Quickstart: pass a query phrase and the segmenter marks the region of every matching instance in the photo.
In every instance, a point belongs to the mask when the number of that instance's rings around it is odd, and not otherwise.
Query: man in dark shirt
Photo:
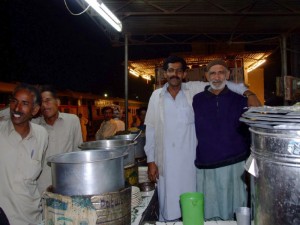
[[[204,193],[205,199],[205,219],[217,219],[228,220],[233,219],[235,208],[243,206],[247,206],[247,193],[246,184],[244,178],[244,169],[245,159],[249,156],[250,144],[250,135],[245,124],[241,123],[239,119],[241,115],[245,110],[247,106],[247,98],[237,94],[229,90],[226,85],[226,79],[228,79],[230,74],[225,61],[219,59],[210,62],[207,66],[206,76],[211,86],[207,86],[204,91],[194,96],[193,103],[193,107],[195,114],[195,125],[198,142],[196,153],[195,165],[197,168],[197,191]]]

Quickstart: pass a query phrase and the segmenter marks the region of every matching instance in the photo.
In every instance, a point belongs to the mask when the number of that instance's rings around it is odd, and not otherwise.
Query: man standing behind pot
[[[145,151],[147,156],[148,168],[148,176],[151,181],[158,182],[159,213],[159,221],[175,220],[181,217],[179,198],[180,194],[187,192],[192,192],[196,191],[196,170],[194,163],[197,141],[195,132],[194,115],[192,105],[193,96],[203,90],[208,83],[199,81],[182,83],[187,74],[187,64],[183,58],[175,56],[170,56],[163,63],[164,75],[167,81],[163,88],[155,90],[152,94],[149,103],[145,121],[146,129],[146,140]],[[230,84],[234,88],[242,95],[246,89],[236,84]]]
[[[86,117],[81,114],[83,113],[79,113],[78,116],[80,120],[81,129],[82,133],[83,142],[86,142],[87,140],[87,125],[89,121]]]
[[[42,217],[40,205],[41,196],[37,188],[37,179],[41,172],[43,165],[44,155],[48,142],[48,135],[46,130],[41,126],[30,122],[31,118],[37,114],[40,108],[41,98],[39,92],[35,87],[26,84],[22,84],[16,87],[10,99],[10,119],[0,122],[0,199],[0,205],[3,209],[11,225],[21,225],[36,224],[41,222]]]
[[[211,219],[232,220],[234,215],[234,210],[238,207],[247,206],[247,195],[245,179],[245,169],[244,171],[245,159],[249,156],[250,146],[250,136],[247,126],[239,121],[241,115],[246,109],[247,105],[247,98],[230,91],[226,85],[226,81],[229,77],[230,73],[224,60],[219,59],[210,62],[207,66],[206,77],[210,85],[205,88],[205,91],[194,96],[193,105],[195,116],[195,121],[196,133],[198,141],[195,164],[197,168],[197,191],[204,193],[205,199],[205,219]]]
[[[104,121],[101,123],[100,127],[96,133],[95,137],[97,141],[98,140],[106,139],[116,134],[117,130],[117,125],[113,119],[113,108],[109,106],[103,107],[101,111],[104,117]]]
[[[47,85],[41,87],[42,103],[41,112],[43,116],[40,120],[40,124],[45,127],[48,132],[49,136],[49,144],[46,155],[46,159],[50,156],[62,153],[70,152],[75,151],[79,151],[79,145],[83,142],[80,122],[77,115],[66,113],[61,113],[58,108],[60,103],[56,90],[52,87]],[[39,192],[42,192],[46,190],[48,186],[52,185],[51,168],[45,163],[43,171],[38,181]]]
[[[121,115],[119,109],[115,108],[117,109],[114,109],[113,114],[114,122],[115,122],[117,126],[117,130],[116,132],[126,131],[125,130],[125,123],[120,119]]]
[[[146,113],[147,111],[147,107],[142,107],[138,109],[137,112],[137,116],[139,120],[139,125],[136,127],[144,132],[145,132],[146,128],[146,125],[144,124],[145,120]]]

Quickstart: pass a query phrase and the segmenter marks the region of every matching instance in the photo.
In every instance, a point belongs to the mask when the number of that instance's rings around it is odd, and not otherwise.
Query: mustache
[[[23,116],[23,113],[15,111],[12,111],[11,114],[16,114],[21,116],[22,114]]]
[[[224,82],[220,81],[211,81],[212,84],[222,84]]]
[[[177,76],[172,76],[168,79],[172,80],[170,79],[175,79],[179,80],[181,79]]]

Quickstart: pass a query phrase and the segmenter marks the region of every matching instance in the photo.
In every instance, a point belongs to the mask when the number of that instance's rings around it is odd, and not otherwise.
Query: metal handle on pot
[[[122,154],[123,158],[124,157],[129,155],[129,150],[128,149],[130,148],[127,148]]]
[[[137,135],[136,135],[132,141],[133,142],[135,142],[139,137],[142,133],[142,131],[141,129]]]

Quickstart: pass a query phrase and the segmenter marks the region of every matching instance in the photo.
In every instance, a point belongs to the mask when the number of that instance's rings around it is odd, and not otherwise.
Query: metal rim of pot
[[[137,143],[134,141],[129,140],[113,139],[107,139],[103,140],[99,140],[95,141],[85,142],[78,146],[82,150],[95,149],[112,150],[113,148],[118,149],[116,148],[121,148],[127,146],[135,145]],[[121,142],[120,144],[114,145],[110,145],[112,146],[107,145],[101,146],[97,145],[97,143],[102,143],[111,142],[117,142],[115,143]]]
[[[49,162],[51,166],[51,163],[62,164],[75,164],[90,163],[103,161],[107,160],[111,160],[126,156],[127,154],[128,156],[128,152],[124,151],[122,154],[120,151],[116,150],[94,150],[90,149],[92,150],[81,151],[77,151],[65,153],[58,154],[51,156],[50,156],[46,159],[48,164]],[[97,151],[113,153],[113,154],[117,153],[119,155],[110,158],[100,159],[93,159],[89,161],[73,162],[75,161],[69,162],[63,162],[53,161],[56,159],[63,156],[71,155],[77,153],[75,154],[80,154],[84,155],[91,151],[93,151],[93,152]]]

